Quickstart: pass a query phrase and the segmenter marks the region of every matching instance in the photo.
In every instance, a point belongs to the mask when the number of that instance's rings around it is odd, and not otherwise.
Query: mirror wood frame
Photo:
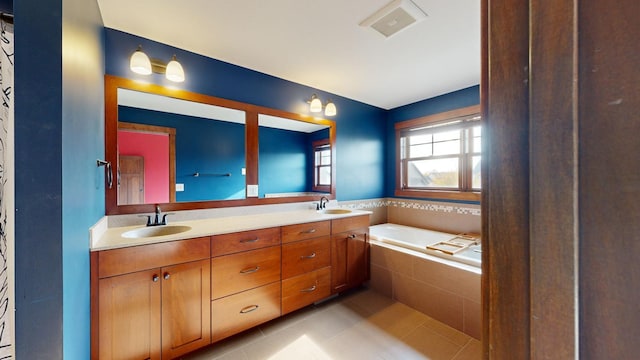
[[[308,116],[207,95],[190,92],[185,90],[168,88],[157,84],[145,83],[109,75],[105,75],[105,159],[112,164],[112,171],[117,175],[118,167],[117,141],[118,119],[118,97],[117,92],[119,88],[165,96],[173,98],[218,106],[244,111],[246,116],[245,127],[245,164],[246,168],[245,189],[247,184],[259,184],[258,173],[259,162],[258,125],[258,114],[264,114],[299,121],[329,126],[329,141],[332,149],[331,187],[328,195],[281,197],[266,198],[248,197],[236,200],[219,200],[188,202],[173,202],[161,204],[152,204],[118,205],[118,188],[117,183],[111,188],[105,185],[105,208],[107,215],[146,213],[154,212],[156,205],[160,206],[163,211],[174,211],[272,204],[312,201],[316,201],[322,196],[326,196],[330,199],[335,199],[336,169],[335,171],[336,151],[335,145],[336,131],[335,121],[315,118]]]

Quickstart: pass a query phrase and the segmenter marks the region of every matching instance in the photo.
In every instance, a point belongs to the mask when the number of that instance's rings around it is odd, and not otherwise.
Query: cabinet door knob
[[[159,276],[156,274],[155,273],[152,277],[152,281],[155,282],[157,282],[159,280]]]
[[[163,277],[166,281],[167,280],[170,278],[170,274],[168,273],[164,273]]]

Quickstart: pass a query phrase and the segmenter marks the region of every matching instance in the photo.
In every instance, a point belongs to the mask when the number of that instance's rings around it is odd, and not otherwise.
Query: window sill
[[[403,197],[422,198],[437,199],[450,200],[473,201],[480,202],[481,198],[481,192],[465,192],[457,191],[435,190],[400,190],[396,189],[395,196]]]

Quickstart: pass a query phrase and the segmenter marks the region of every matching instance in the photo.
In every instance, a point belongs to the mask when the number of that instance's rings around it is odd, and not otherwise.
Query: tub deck
[[[448,241],[457,237],[458,235],[449,233],[389,223],[370,226],[370,235],[371,239],[376,240],[439,257],[444,259],[451,260],[481,268],[481,244],[472,245],[454,254],[450,254],[440,251],[427,248],[438,243]]]

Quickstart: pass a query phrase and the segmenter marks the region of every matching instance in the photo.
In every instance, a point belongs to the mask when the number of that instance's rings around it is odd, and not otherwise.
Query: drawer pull
[[[258,241],[259,239],[258,237],[254,237],[256,238],[246,239],[240,240],[239,242],[243,244],[252,243],[254,243]]]
[[[300,256],[301,259],[312,259],[316,257],[316,253],[314,252],[309,255],[304,256]]]
[[[317,289],[317,285],[313,285],[312,287],[300,290],[300,292],[306,293],[315,291]]]
[[[258,309],[259,307],[259,305],[250,305],[240,310],[240,314],[244,314],[252,312]]]
[[[314,228],[311,229],[299,232],[301,233],[299,234],[312,234],[316,232],[316,229]]]
[[[250,268],[244,269],[239,272],[242,274],[249,274],[257,272],[260,268],[261,267],[257,266],[253,268]]]
[[[356,234],[352,234],[347,238],[354,239],[355,239],[357,235]]]

